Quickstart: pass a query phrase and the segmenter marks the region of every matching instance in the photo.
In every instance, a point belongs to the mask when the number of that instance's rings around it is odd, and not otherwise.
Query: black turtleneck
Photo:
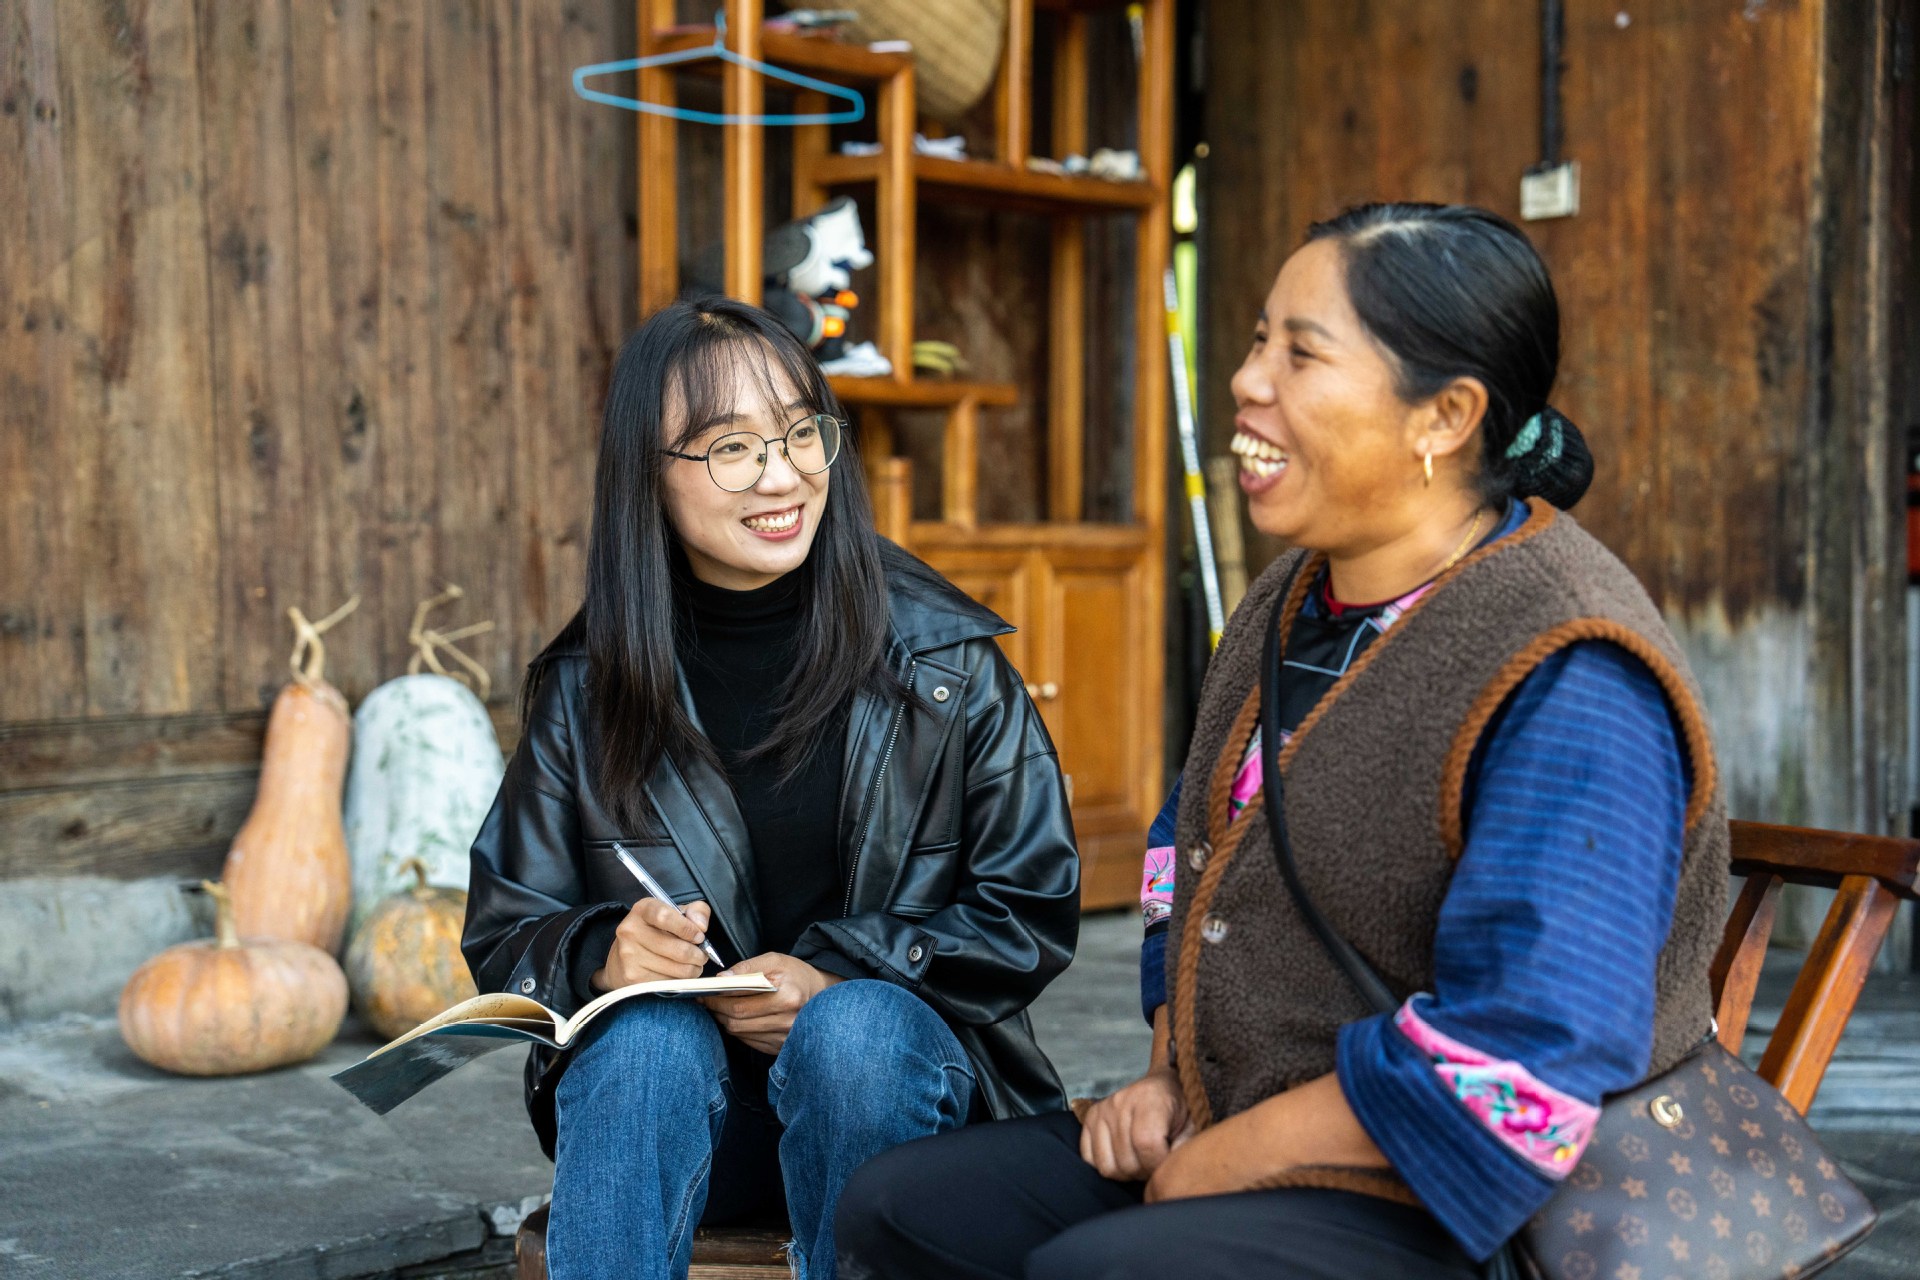
[[[683,561],[676,565],[675,592],[682,638],[680,655],[697,714],[729,777],[750,836],[762,951],[790,952],[799,935],[814,922],[841,919],[843,880],[838,838],[838,808],[846,732],[844,716],[820,739],[798,776],[781,786],[781,764],[775,757],[742,758],[772,731],[780,692],[795,659],[804,587],[803,572],[790,573],[764,587],[746,591],[727,590],[697,580]]]

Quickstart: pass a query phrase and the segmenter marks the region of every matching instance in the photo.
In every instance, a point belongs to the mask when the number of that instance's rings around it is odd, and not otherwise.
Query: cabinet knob
[[[1058,697],[1060,690],[1057,683],[1049,681],[1041,684],[1039,694],[1042,700],[1051,701]]]
[[[1038,699],[1040,696],[1040,686],[1033,682],[1029,681],[1024,683],[1024,688],[1026,693],[1030,699]]]

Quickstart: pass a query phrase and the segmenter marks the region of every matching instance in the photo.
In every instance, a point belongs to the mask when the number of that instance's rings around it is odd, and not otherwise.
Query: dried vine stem
[[[289,607],[288,614],[295,627],[296,641],[290,660],[293,679],[303,687],[311,689],[324,682],[325,648],[320,636],[357,608],[361,597],[356,593],[342,606],[318,622],[311,622],[297,606]]]
[[[406,669],[410,675],[419,673],[423,664],[436,673],[456,680],[468,680],[483,703],[490,696],[491,678],[484,667],[456,646],[455,641],[491,631],[495,624],[490,620],[469,624],[447,632],[442,632],[426,627],[426,617],[431,610],[441,605],[464,597],[464,591],[457,585],[449,584],[444,590],[417,605],[407,639],[416,649]],[[438,658],[442,650],[465,669],[466,675],[448,671]]]

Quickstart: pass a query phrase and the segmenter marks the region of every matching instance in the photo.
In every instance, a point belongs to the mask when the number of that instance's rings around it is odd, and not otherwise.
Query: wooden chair
[[[689,1280],[786,1280],[790,1273],[783,1250],[787,1237],[784,1232],[762,1227],[714,1229],[700,1227],[696,1232]],[[516,1280],[547,1280],[546,1231],[549,1210],[545,1205],[527,1217],[515,1236]]]
[[[1793,883],[1835,888],[1838,894],[1801,968],[1758,1070],[1803,1114],[1812,1103],[1901,898],[1920,901],[1920,840],[1869,836],[1735,821],[1732,825],[1732,871],[1747,877],[1728,919],[1711,972],[1721,1043],[1737,1054],[1744,1039],[1782,885]],[[785,1237],[773,1230],[701,1229],[696,1236],[692,1280],[776,1280],[789,1274],[780,1252]],[[545,1280],[545,1207],[527,1219],[516,1239],[519,1280]]]
[[[1803,1113],[1810,1107],[1901,899],[1919,900],[1920,840],[1870,836],[1736,821],[1732,823],[1732,871],[1747,877],[1728,919],[1711,971],[1721,1043],[1731,1052],[1740,1052],[1783,884],[1791,883],[1830,887],[1838,892],[1805,959],[1763,1055],[1758,1071]]]

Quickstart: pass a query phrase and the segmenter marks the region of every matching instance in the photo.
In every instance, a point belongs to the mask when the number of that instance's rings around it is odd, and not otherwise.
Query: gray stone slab
[[[459,1263],[461,1276],[486,1273],[480,1249],[550,1191],[551,1168],[539,1151],[520,1107],[520,1051],[504,1050],[465,1067],[383,1118],[371,1115],[324,1077],[374,1047],[374,1039],[354,1026],[315,1063],[255,1077],[201,1082],[166,1076],[130,1058],[109,1018],[70,1017],[0,1032],[0,1275],[43,1280],[133,1280],[172,1276],[336,1280]],[[1817,1129],[1883,1211],[1882,1226],[1865,1246],[1830,1274],[1849,1280],[1883,1280],[1920,1273],[1920,1141],[1896,1129],[1913,1087],[1897,1066],[1920,1042],[1912,980],[1876,978],[1869,986],[1814,1115]],[[1032,1009],[1036,1032],[1073,1096],[1096,1096],[1136,1077],[1145,1065],[1151,1035],[1137,1007],[1138,920],[1128,912],[1087,918],[1075,963]],[[1761,1005],[1777,1009],[1786,988],[1771,974]]]
[[[480,1060],[385,1118],[373,1116],[325,1076],[374,1047],[365,1033],[352,1032],[313,1063],[252,1077],[196,1081],[167,1076],[130,1058],[109,1020],[69,1019],[0,1041],[0,1076],[11,1086],[0,1105],[0,1274],[81,1280],[190,1276],[282,1280],[334,1280],[371,1275],[478,1249],[500,1219],[508,1229],[550,1189],[551,1168],[537,1149],[520,1105],[519,1052],[509,1050]]]
[[[1137,1078],[1147,1067],[1152,1034],[1140,1010],[1138,967],[1142,928],[1136,911],[1084,917],[1076,957],[1066,972],[1043,993],[1030,1010],[1037,1040],[1053,1062],[1070,1097],[1099,1097]]]
[[[1836,1280],[1909,1280],[1920,1273],[1920,1142],[1907,1133],[1851,1130],[1820,1133],[1823,1142],[1880,1211],[1880,1221],[1866,1242],[1826,1273]]]

